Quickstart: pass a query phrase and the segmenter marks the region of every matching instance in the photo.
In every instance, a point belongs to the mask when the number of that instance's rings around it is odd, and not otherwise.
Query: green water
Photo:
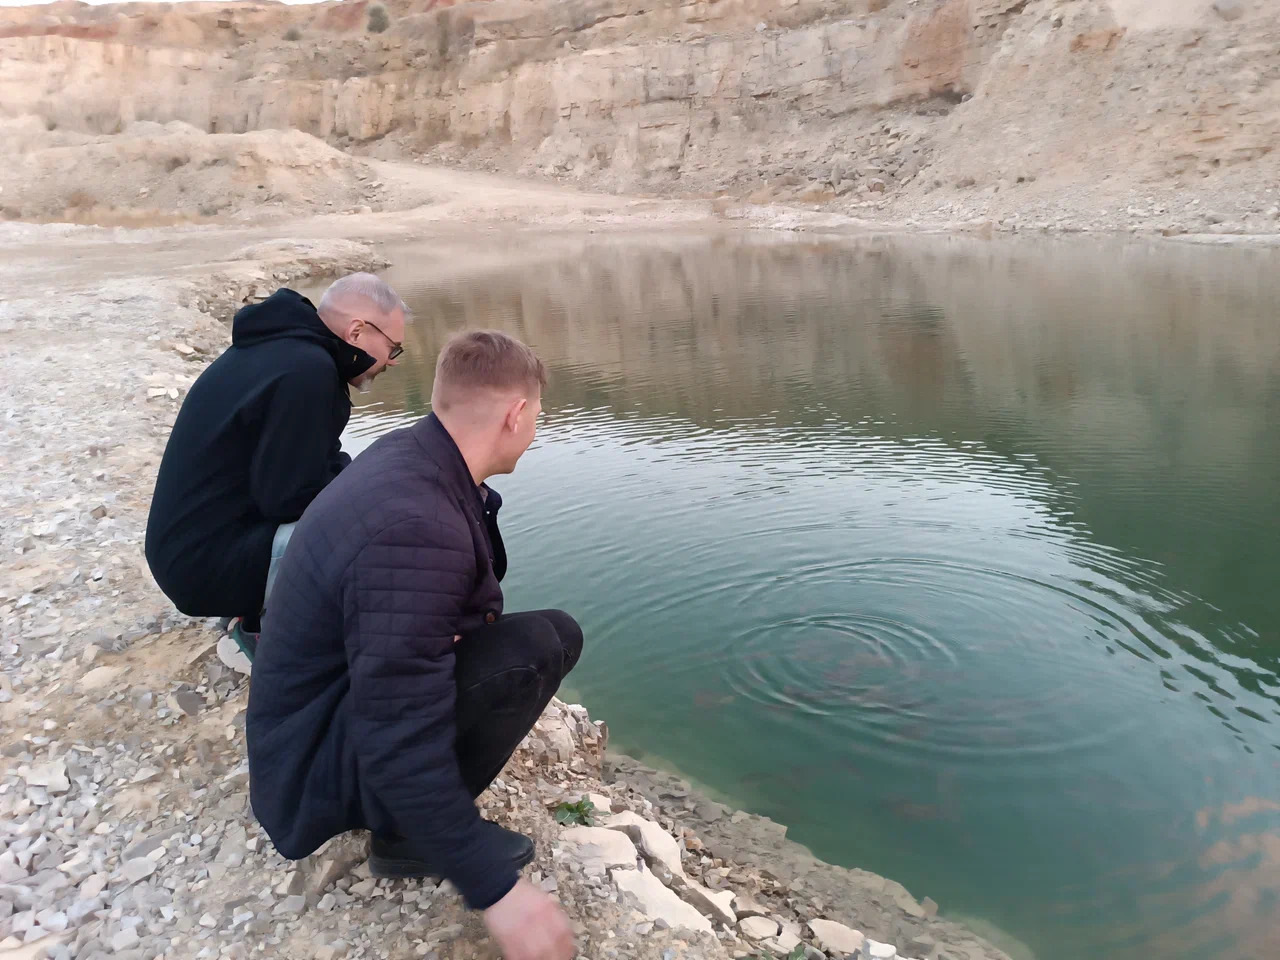
[[[618,746],[690,772],[728,801],[779,820],[822,858],[887,874],[952,914],[982,917],[1030,946],[1040,959],[1277,958],[1280,948],[1280,253],[1150,245],[915,240],[814,243],[494,238],[477,247],[396,249],[389,277],[417,312],[404,366],[382,378],[350,430],[353,444],[424,413],[437,346],[460,326],[499,326],[533,343],[553,370],[543,430],[517,474],[500,480],[509,553],[508,608],[561,605],[582,620],[590,643],[570,691],[609,723]]]

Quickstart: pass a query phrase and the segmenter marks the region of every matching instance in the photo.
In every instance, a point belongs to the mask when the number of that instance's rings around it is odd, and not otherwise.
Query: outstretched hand
[[[524,879],[520,879],[508,894],[484,912],[484,920],[489,931],[496,941],[505,960],[573,960],[575,949],[574,938],[568,920],[556,901]]]

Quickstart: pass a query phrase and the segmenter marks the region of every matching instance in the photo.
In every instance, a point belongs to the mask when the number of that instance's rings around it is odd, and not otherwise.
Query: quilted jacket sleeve
[[[348,576],[343,598],[350,680],[350,708],[362,787],[389,815],[397,831],[410,839],[456,886],[473,909],[484,909],[501,899],[516,884],[517,872],[496,854],[482,829],[479,815],[462,779],[455,755],[455,687],[453,639],[475,572],[475,553],[468,533],[447,520],[416,519],[395,523],[377,535],[359,554]]]

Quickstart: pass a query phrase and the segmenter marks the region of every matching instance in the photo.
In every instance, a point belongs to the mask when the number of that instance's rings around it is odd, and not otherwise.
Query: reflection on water
[[[957,913],[982,917],[1030,944],[1042,960],[1280,957],[1280,588],[1280,323],[1280,271],[1275,253],[1162,246],[1024,245],[947,240],[771,244],[700,239],[650,243],[592,238],[482,249],[396,251],[391,279],[417,312],[405,365],[384,377],[351,431],[354,443],[424,413],[437,346],[459,326],[501,326],[534,344],[553,369],[545,423],[535,450],[503,484],[510,551],[509,606],[561,604],[582,617],[592,646],[574,678],[575,692],[605,715],[621,745],[661,753],[736,803],[781,820],[823,858],[883,872]]]

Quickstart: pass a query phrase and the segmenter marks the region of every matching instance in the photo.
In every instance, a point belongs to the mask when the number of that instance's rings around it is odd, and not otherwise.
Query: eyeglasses
[[[380,334],[392,345],[392,349],[388,355],[388,360],[393,360],[404,354],[404,347],[401,343],[392,339],[373,322],[366,320],[363,322],[372,328]]]

